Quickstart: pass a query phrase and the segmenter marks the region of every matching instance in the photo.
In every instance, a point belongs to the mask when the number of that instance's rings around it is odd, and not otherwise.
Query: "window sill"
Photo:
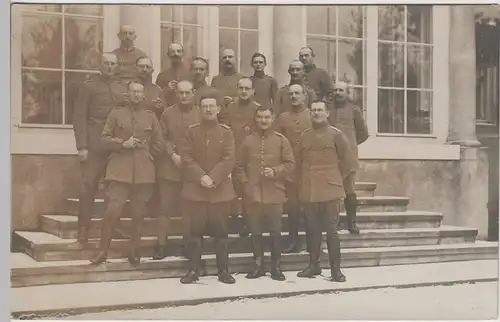
[[[65,124],[59,124],[61,125],[55,124],[38,124],[22,123],[18,123],[20,124],[15,124],[14,127],[20,128],[24,128],[43,129],[73,129],[73,125]]]
[[[381,134],[376,134],[376,137],[388,137],[407,138],[422,138],[437,139],[437,136],[436,136],[432,134],[405,134],[393,133],[395,134],[389,133],[379,133]]]

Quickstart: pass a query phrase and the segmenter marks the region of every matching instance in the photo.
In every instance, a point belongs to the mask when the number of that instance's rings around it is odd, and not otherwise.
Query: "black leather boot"
[[[298,236],[299,221],[300,217],[300,213],[289,213],[288,217],[289,223],[288,221],[289,231],[289,239],[290,243],[289,247],[284,250],[283,249],[283,253],[298,253],[300,250],[300,246]]]
[[[201,236],[197,238],[191,238],[187,239],[186,247],[189,259],[189,270],[185,276],[181,278],[181,284],[190,284],[194,282],[199,280],[201,261],[202,245],[202,241]]]
[[[154,252],[152,258],[154,260],[161,260],[165,258],[166,257],[165,246],[166,245],[158,244],[157,244],[154,249]]]
[[[322,236],[321,232],[315,232],[310,236],[311,246],[310,259],[308,267],[301,271],[296,275],[299,277],[304,277],[311,278],[317,275],[321,275],[320,259],[321,257],[321,240]]]
[[[89,260],[94,265],[98,265],[105,262],[107,258],[107,254],[112,240],[113,226],[114,222],[112,218],[105,217],[102,222],[101,234],[100,239],[99,252]]]
[[[345,209],[346,210],[347,222],[348,231],[352,234],[359,234],[360,232],[359,228],[356,225],[357,200],[357,198],[356,194],[349,194],[345,197],[344,201]]]
[[[141,259],[140,253],[136,247],[132,248],[127,258],[127,259],[131,265],[136,266],[138,266],[140,263],[140,257]]]
[[[342,273],[340,269],[341,259],[340,241],[338,237],[328,236],[327,238],[327,242],[329,261],[330,266],[331,270],[331,281],[340,282],[345,282],[346,280],[345,276]]]
[[[218,271],[218,280],[223,283],[228,284],[234,284],[235,280],[229,272],[228,267],[228,257],[227,242],[226,238],[220,239],[216,238],[216,259]]]
[[[285,279],[286,279],[284,275],[281,271],[280,265],[281,261],[281,252],[280,235],[276,236],[271,235],[271,262],[272,264],[270,273],[273,280],[281,281],[285,281]]]
[[[246,275],[246,278],[251,279],[255,279],[265,275],[264,259],[263,242],[263,238],[261,234],[252,234],[251,238],[252,240],[253,254],[254,252],[255,267],[251,272]]]

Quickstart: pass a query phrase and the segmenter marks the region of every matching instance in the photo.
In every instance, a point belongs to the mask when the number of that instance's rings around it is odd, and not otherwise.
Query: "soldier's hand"
[[[172,154],[172,159],[175,165],[179,168],[181,167],[181,156],[175,153]]]
[[[212,188],[214,187],[214,183],[212,179],[207,175],[204,175],[201,179],[201,185],[206,188]]]
[[[85,162],[87,160],[88,154],[88,150],[86,149],[81,149],[79,150],[78,151],[78,158],[80,162]]]
[[[159,98],[156,99],[152,101],[157,109],[161,109],[164,108],[164,102]]]
[[[233,98],[230,96],[224,96],[224,103],[227,105],[233,102]]]
[[[246,133],[249,133],[250,131],[250,126],[246,126],[244,129]]]
[[[131,137],[126,141],[124,141],[122,145],[124,148],[131,149],[135,148],[138,143],[140,143],[140,140],[136,138],[132,137]]]
[[[176,89],[177,83],[179,83],[175,80],[170,81],[168,84],[168,88],[169,86],[170,90],[175,91]]]
[[[264,170],[264,176],[267,178],[273,178],[274,176],[274,170],[272,168],[266,167]]]

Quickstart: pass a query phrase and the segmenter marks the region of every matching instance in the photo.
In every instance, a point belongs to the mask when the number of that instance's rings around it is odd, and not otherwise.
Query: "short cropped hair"
[[[267,64],[267,60],[265,55],[261,53],[254,53],[251,58],[251,63],[253,63],[253,62],[256,57],[260,57],[263,58],[265,64]]]

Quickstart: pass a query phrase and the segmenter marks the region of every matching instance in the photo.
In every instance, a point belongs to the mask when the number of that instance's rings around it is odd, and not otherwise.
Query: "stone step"
[[[371,197],[358,197],[358,212],[381,212],[402,211],[406,211],[410,201],[408,197],[385,196],[375,196]],[[68,198],[66,201],[66,214],[73,215],[77,215],[78,203],[78,198]],[[104,199],[100,198],[96,198],[95,201],[93,217],[102,217],[104,209]],[[128,200],[124,210],[124,216],[129,218],[129,202]],[[341,203],[341,211],[344,211],[343,203]]]
[[[359,235],[353,235],[345,231],[339,231],[342,248],[392,247],[403,246],[473,243],[477,234],[477,229],[448,226],[437,228],[395,229],[362,230]],[[15,233],[20,245],[24,251],[38,261],[87,260],[96,253],[99,243],[99,239],[91,239],[86,247],[83,247],[73,239],[62,239],[49,233],[20,231]],[[230,253],[248,253],[252,252],[251,238],[242,238],[237,235],[230,235],[228,248]],[[109,258],[123,258],[127,256],[130,245],[128,239],[117,239],[112,241]],[[182,248],[182,236],[172,236],[169,240],[167,251],[170,256],[180,256]],[[142,256],[152,256],[154,247],[157,241],[156,237],[143,237],[140,244]],[[212,238],[205,238],[203,252],[209,254],[215,254],[215,245]],[[269,234],[264,234],[265,249],[270,250],[270,241]],[[283,233],[281,242],[284,249],[289,241],[287,234]],[[305,233],[301,232],[300,239],[304,251],[306,242]],[[324,233],[323,238],[324,247],[326,248],[326,236]]]
[[[180,278],[187,272],[187,260],[179,257],[171,257],[158,261],[153,261],[148,258],[144,258],[142,263],[136,268],[123,259],[111,259],[106,263],[98,266],[90,265],[87,260],[73,261],[38,262],[24,254],[16,254],[11,259],[11,287],[21,287],[38,285],[61,284],[92,282],[123,281],[152,279],[159,278]],[[478,260],[498,260],[498,242],[477,242],[476,243],[389,247],[357,248],[342,249],[342,267],[364,267],[407,264]],[[292,254],[285,254],[282,258],[282,267],[284,271],[296,271],[304,268],[307,264],[309,256],[306,252]],[[252,269],[253,258],[251,253],[244,253],[240,254],[230,254],[229,265],[230,271],[244,273]],[[203,255],[202,262],[202,275],[217,275],[216,263],[214,254]],[[320,260],[322,268],[328,268],[328,258],[325,252]],[[266,262],[269,262],[269,253],[266,253]]]
[[[384,213],[372,212],[360,212],[357,216],[357,222],[360,229],[385,229],[408,228],[426,228],[439,227],[442,216],[440,213],[420,211],[408,211],[406,212],[388,212]],[[42,215],[40,222],[41,230],[59,237],[73,239],[77,238],[77,232],[78,220],[76,216],[66,215]],[[157,227],[155,218],[148,217],[144,219],[143,230],[143,236],[156,236],[156,231]],[[182,235],[183,231],[181,217],[173,217],[170,222],[170,235]],[[92,218],[90,238],[99,238],[102,224],[102,218]],[[243,218],[229,218],[229,227],[230,233],[238,233],[244,223]],[[128,236],[130,232],[132,223],[131,218],[120,218],[118,229]],[[340,229],[346,229],[346,218],[345,213],[340,213]],[[283,230],[287,231],[288,217],[285,213],[282,218]],[[302,219],[300,229],[304,231],[304,222]]]

